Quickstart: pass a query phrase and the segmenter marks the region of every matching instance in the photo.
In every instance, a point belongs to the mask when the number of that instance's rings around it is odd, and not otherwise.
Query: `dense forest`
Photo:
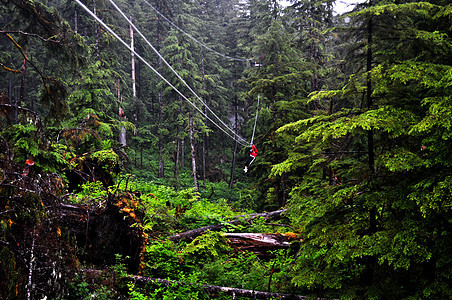
[[[449,0],[365,0],[343,16],[334,13],[334,0],[289,0],[283,5],[276,0],[0,0],[0,299],[452,299],[452,6]],[[252,144],[259,152],[245,173],[244,168]]]

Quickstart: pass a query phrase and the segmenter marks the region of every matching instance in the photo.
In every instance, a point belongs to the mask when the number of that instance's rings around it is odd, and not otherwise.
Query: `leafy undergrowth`
[[[203,198],[189,189],[177,191],[171,187],[135,180],[129,175],[119,180],[117,185],[105,189],[99,184],[87,183],[81,187],[81,192],[72,196],[71,200],[75,203],[101,203],[110,195],[130,195],[126,197],[118,197],[119,201],[115,204],[123,216],[133,221],[132,227],[138,229],[144,237],[140,258],[138,274],[146,277],[173,280],[192,284],[188,285],[176,284],[169,286],[158,284],[137,285],[127,279],[130,273],[125,263],[129,258],[118,254],[115,265],[110,265],[100,273],[79,271],[71,285],[72,294],[82,299],[104,299],[124,297],[130,299],[210,299],[214,296],[218,299],[231,299],[226,295],[211,295],[202,288],[203,284],[222,286],[245,289],[285,293],[294,293],[289,274],[297,249],[295,247],[258,253],[232,247],[229,242],[221,233],[226,232],[243,232],[284,233],[288,231],[287,227],[270,224],[261,217],[248,222],[235,225],[225,223],[231,218],[251,213],[253,211],[239,211],[232,206],[227,199],[209,199]],[[167,239],[170,235],[213,224],[224,224],[220,232],[208,232],[195,238],[190,242],[174,242]],[[86,266],[80,269],[88,269],[93,266]]]

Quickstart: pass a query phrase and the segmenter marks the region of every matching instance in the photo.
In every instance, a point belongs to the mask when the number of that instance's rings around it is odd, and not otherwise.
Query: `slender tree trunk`
[[[14,123],[18,122],[17,121],[18,115],[18,106],[25,101],[25,94],[26,74],[26,59],[24,59],[22,67],[21,76],[21,83],[20,88],[19,97],[16,96],[15,101],[15,106],[16,106],[15,110],[14,119]]]
[[[13,90],[13,76],[11,75],[9,75],[8,92],[8,96],[9,104],[10,104],[14,103],[11,101],[13,101],[12,97],[13,93],[12,88]]]
[[[196,163],[195,140],[194,137],[193,114],[192,111],[189,114],[189,121],[190,141],[191,153],[192,163],[192,167],[194,184],[194,188],[196,193],[199,192],[199,186],[197,178]]]
[[[20,103],[24,103],[25,99],[25,94],[26,76],[26,60],[24,59],[22,67],[21,78],[20,96]],[[17,106],[17,103],[16,104]]]
[[[142,61],[138,60],[136,62],[136,88],[137,96],[140,100],[141,98],[141,87],[141,62]]]
[[[176,147],[174,157],[174,178],[176,181],[177,183],[178,179],[179,164],[180,156],[180,125],[178,124],[176,128],[176,139],[175,137]],[[182,107],[180,105],[179,109],[178,116],[180,116]],[[180,102],[180,96],[179,94],[178,99]]]
[[[281,207],[284,207],[286,203],[286,182],[285,182],[287,177],[286,172],[283,172],[281,175],[281,192],[282,200]]]
[[[119,110],[118,112],[119,118],[121,122],[125,122],[126,120],[125,114],[122,107],[122,97],[120,91],[120,81],[118,78],[118,94]],[[124,127],[122,126],[120,130],[119,137],[119,142],[122,146],[126,146],[126,131]]]
[[[369,18],[367,30],[368,37],[367,44],[367,64],[366,68],[367,74],[367,89],[366,93],[367,103],[367,108],[368,110],[372,109],[373,102],[372,95],[372,80],[371,76],[372,64],[372,49],[373,23],[371,15]],[[370,172],[373,173],[375,172],[375,167],[374,144],[374,140],[373,129],[367,130],[368,142],[368,161]],[[369,216],[369,234],[376,232],[377,228],[376,211],[376,207],[374,206],[370,209]],[[373,6],[372,0],[369,1],[369,6]]]
[[[158,178],[163,178],[164,176],[164,170],[163,147],[163,139],[164,137],[159,134],[158,139],[159,137],[158,146],[158,152],[159,156],[158,158],[159,162],[158,171]],[[158,95],[158,125],[159,127],[163,126],[163,105],[162,92],[163,91],[159,90]],[[161,38],[160,19],[157,19],[157,27],[158,49],[159,54],[161,50]],[[162,61],[160,57],[158,59],[158,67],[159,73],[161,73],[162,65]]]
[[[207,186],[206,185],[206,178],[207,160],[207,152],[208,154],[207,147],[207,134],[205,133],[203,133],[202,152],[202,164],[203,182],[203,187]],[[205,106],[204,109],[204,113],[206,114],[207,112]],[[206,121],[207,123],[207,120]]]
[[[95,22],[95,51],[97,59],[99,60],[99,45],[98,47],[99,41],[98,42],[99,37],[98,28],[98,24],[99,23]],[[93,9],[94,15],[98,16],[97,15],[97,11],[96,0],[94,0],[93,3]]]
[[[234,176],[236,161],[236,156],[238,145],[237,141],[235,140],[232,163],[230,174],[229,188],[232,189],[234,180]],[[238,134],[238,106],[237,99],[235,99],[234,107],[235,133]]]
[[[208,153],[207,146],[207,134],[203,133],[202,154],[202,167],[203,185],[205,188],[206,184],[206,176],[207,162],[208,164],[207,157]],[[205,82],[205,68],[204,61],[204,57],[203,53],[201,58],[202,68],[202,72],[203,84],[205,88],[206,95],[208,94],[207,91],[207,86]],[[207,115],[207,109],[204,105],[203,110],[204,114]],[[207,119],[205,120],[206,124],[205,124],[207,127]],[[207,105],[207,100],[206,103]]]
[[[31,293],[33,289],[32,274],[33,276],[33,263],[35,259],[34,252],[36,236],[36,227],[33,231],[32,236],[32,243],[30,251],[29,268],[28,273],[27,292],[27,300],[33,299]]]
[[[183,168],[185,167],[185,135],[184,135],[181,140],[180,159],[180,167]],[[180,100],[180,112],[182,116],[183,110],[182,112],[182,107],[184,107],[185,103],[181,96],[180,98],[179,96]]]
[[[74,32],[77,33],[78,31],[78,13],[77,8],[75,8],[74,15]]]
[[[133,133],[135,134],[138,127],[138,112],[137,97],[136,84],[135,63],[135,56],[133,51],[135,51],[134,44],[134,37],[133,28],[131,24],[130,26],[131,50],[132,49],[133,50],[131,53],[131,62],[132,90],[133,102],[135,105],[135,109],[133,117],[134,117],[135,132]],[[132,17],[130,17],[130,22],[132,22]]]
[[[141,145],[140,150],[140,167],[142,170],[143,166],[143,145]]]
[[[180,156],[181,162],[181,166],[182,168],[185,167],[185,139],[184,137],[181,141],[181,158]]]
[[[372,93],[372,82],[371,78],[372,60],[372,41],[373,27],[372,18],[370,17],[367,30],[368,30],[367,61],[367,69],[366,67],[367,75],[367,109],[371,109],[373,104]],[[367,130],[368,140],[368,154],[369,158],[368,162],[370,171],[374,173],[374,151],[373,146],[374,148],[374,142],[373,129]],[[370,1],[370,5],[372,5],[372,1]]]
[[[236,156],[238,145],[237,141],[235,141],[234,149],[233,154],[232,164],[230,174],[229,189],[232,189],[234,181],[234,173],[236,162]]]
[[[174,174],[174,178],[176,181],[177,183],[178,179],[179,162],[180,152],[180,138],[176,138],[176,144],[175,159]],[[177,130],[179,134],[179,127]]]

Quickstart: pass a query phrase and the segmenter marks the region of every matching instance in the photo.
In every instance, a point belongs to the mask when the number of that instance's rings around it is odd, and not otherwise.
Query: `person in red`
[[[258,152],[256,146],[253,144],[250,149],[249,152],[249,156],[245,164],[244,172],[246,173],[247,172],[249,167],[253,161],[254,161],[257,156]]]

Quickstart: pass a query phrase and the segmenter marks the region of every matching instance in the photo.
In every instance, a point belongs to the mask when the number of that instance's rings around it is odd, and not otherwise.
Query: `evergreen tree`
[[[345,99],[349,103],[363,103],[357,107],[341,108],[329,115],[324,114],[286,125],[279,130],[286,138],[292,137],[297,146],[287,161],[274,167],[273,172],[280,173],[301,165],[309,166],[309,173],[292,192],[290,216],[304,237],[297,264],[293,271],[294,283],[316,294],[329,297],[376,298],[440,298],[450,296],[445,278],[450,275],[450,260],[443,255],[450,244],[448,224],[450,220],[450,199],[443,194],[450,186],[449,160],[444,155],[451,154],[445,144],[450,138],[442,133],[448,126],[448,122],[436,123],[437,113],[450,113],[450,89],[445,82],[450,80],[450,46],[450,28],[444,25],[444,18],[450,10],[444,2],[387,4],[370,3],[349,16],[364,26],[366,34],[360,38],[367,44],[361,51],[366,66],[361,73],[356,72],[342,90],[319,92],[312,94],[312,100],[327,101],[332,98]],[[370,144],[369,132],[372,132],[373,145]],[[428,279],[423,274],[430,274]]]

